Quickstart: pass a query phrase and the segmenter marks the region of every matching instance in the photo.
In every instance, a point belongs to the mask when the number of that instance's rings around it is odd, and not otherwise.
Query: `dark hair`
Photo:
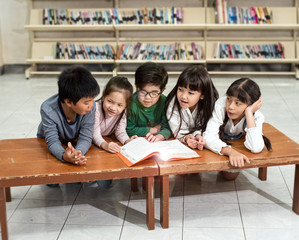
[[[180,116],[179,129],[181,128],[182,118],[181,107],[177,98],[176,95],[179,87],[189,88],[191,90],[200,92],[205,97],[197,102],[197,108],[198,110],[195,119],[195,129],[189,129],[189,134],[197,130],[205,131],[208,121],[212,115],[215,103],[218,98],[218,93],[206,69],[201,65],[190,65],[181,73],[175,86],[172,90],[168,95],[166,99],[166,110],[174,97],[175,99],[174,106],[171,112],[171,114],[168,120],[169,120],[173,113],[176,107],[177,108]]]
[[[260,89],[257,83],[252,80],[248,78],[241,78],[233,82],[227,90],[226,95],[231,97],[235,97],[242,102],[246,104],[250,105],[257,101],[261,96],[261,94]],[[227,113],[225,113],[225,117],[222,124],[219,129],[219,136],[222,141],[227,142],[225,138],[224,129],[229,119]],[[263,136],[264,142],[267,149],[269,152],[272,148],[271,143],[269,139],[267,137]]]
[[[143,88],[146,84],[151,84],[155,86],[159,86],[159,87],[161,91],[165,88],[168,81],[168,75],[164,67],[152,62],[147,62],[138,67],[135,73],[135,82],[136,88],[140,88],[139,89]]]
[[[104,116],[104,120],[106,118],[104,109],[103,108],[103,101],[106,96],[113,92],[117,92],[124,93],[126,98],[126,110],[130,109],[130,106],[132,102],[133,91],[133,87],[126,77],[115,76],[110,79],[106,85],[103,91],[102,97],[98,100],[102,100],[102,111]],[[110,134],[113,133],[119,124],[120,121],[125,113],[125,111],[123,111],[120,115],[116,123],[112,129]]]
[[[93,98],[97,96],[100,92],[100,88],[97,82],[90,72],[86,68],[79,66],[73,66],[75,67],[70,67],[66,69],[59,75],[58,82],[58,93],[60,102],[64,103],[64,100],[69,99],[74,105],[82,98],[88,97]]]

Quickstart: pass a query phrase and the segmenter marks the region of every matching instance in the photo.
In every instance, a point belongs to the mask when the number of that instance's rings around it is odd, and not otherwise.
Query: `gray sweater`
[[[76,150],[80,150],[84,156],[90,147],[92,142],[93,130],[95,114],[95,103],[90,112],[84,115],[77,115],[75,122],[71,123],[68,123],[60,102],[58,98],[58,94],[55,95],[46,100],[41,106],[40,112],[41,114],[41,122],[38,128],[37,137],[45,138],[49,151],[58,159],[63,161],[62,156],[65,151],[62,145],[62,140],[66,142],[77,138],[77,145],[75,146]]]

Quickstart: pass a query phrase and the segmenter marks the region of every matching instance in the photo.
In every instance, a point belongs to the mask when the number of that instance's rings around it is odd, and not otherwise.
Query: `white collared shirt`
[[[181,108],[181,112],[182,122],[180,128],[179,127],[180,121],[180,117],[177,106],[174,109],[175,96],[171,101],[166,111],[166,116],[168,120],[168,122],[172,132],[176,138],[183,142],[184,142],[185,138],[189,133],[189,129],[191,129],[195,127],[195,120],[198,109],[197,106],[191,114],[191,112],[189,108],[185,109]],[[197,134],[201,134],[201,131],[194,131],[191,135],[196,136]]]
[[[264,118],[263,114],[259,110],[254,113],[254,119],[257,126],[252,128],[247,129],[247,127],[243,128],[244,123],[245,119],[245,115],[240,122],[234,125],[231,119],[229,119],[224,129],[225,133],[232,135],[237,135],[245,131],[246,135],[245,136],[245,140],[244,144],[247,149],[254,153],[261,152],[264,147],[264,142],[263,138],[262,129]],[[212,116],[208,122],[206,130],[203,134],[203,136],[206,141],[205,147],[216,153],[221,154],[222,147],[229,146],[219,138],[219,128],[223,123],[225,116],[226,111],[225,106],[226,96],[220,98],[216,101]]]

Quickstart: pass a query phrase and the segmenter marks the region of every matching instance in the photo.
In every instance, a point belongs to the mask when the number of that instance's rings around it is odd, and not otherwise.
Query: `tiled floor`
[[[159,205],[158,190],[156,196],[156,227],[154,231],[147,231],[145,213],[145,196],[141,189],[139,193],[130,193],[130,180],[114,181],[112,189],[106,190],[97,189],[95,185],[90,183],[78,184],[61,184],[59,188],[50,188],[46,186],[36,186],[16,187],[12,188],[12,202],[7,204],[7,214],[10,238],[20,240],[26,239],[49,240],[103,239],[108,240],[119,239],[123,240],[146,239],[182,239],[221,240],[225,239],[236,240],[252,240],[261,239],[266,240],[299,239],[299,216],[292,212],[292,198],[294,170],[293,166],[268,168],[268,181],[262,183],[257,177],[257,169],[244,170],[235,182],[224,181],[217,172],[183,176],[172,176],[170,188],[170,229],[162,229],[159,223]],[[56,78],[40,78],[36,77],[26,81],[22,74],[10,74],[0,76],[0,139],[35,137],[38,124],[40,120],[39,111],[40,103],[57,91]],[[262,109],[267,121],[299,143],[299,81],[288,77],[254,78],[261,87],[264,104]],[[235,78],[214,78],[215,84],[221,95]],[[171,78],[165,93],[170,91],[176,80]],[[102,90],[107,79],[98,79]]]

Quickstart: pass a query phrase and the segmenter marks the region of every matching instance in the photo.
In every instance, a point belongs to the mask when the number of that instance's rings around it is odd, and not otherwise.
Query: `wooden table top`
[[[268,152],[266,148],[260,153],[255,154],[246,149],[243,143],[245,138],[231,141],[232,147],[237,149],[240,152],[247,156],[250,160],[250,164],[245,163],[245,168],[250,168],[274,166],[293,164],[299,164],[299,145],[271,125],[266,123],[263,125],[263,134],[270,139],[273,151]],[[205,149],[202,151],[196,151],[202,157],[192,159],[168,161],[157,160],[160,170],[160,175],[182,174],[187,173],[206,171],[216,171],[236,169],[229,164],[228,156],[221,156],[210,151],[210,150]]]
[[[40,184],[51,183],[56,183],[110,179],[116,179],[149,176],[156,176],[159,172],[158,166],[154,160],[150,160],[144,161],[132,167],[128,167],[116,154],[109,153],[98,148],[92,145],[86,156],[88,160],[86,165],[82,166],[78,166],[62,162],[56,159],[49,151],[44,139],[36,138],[29,138],[27,139],[16,139],[0,140],[0,186],[16,186]]]

